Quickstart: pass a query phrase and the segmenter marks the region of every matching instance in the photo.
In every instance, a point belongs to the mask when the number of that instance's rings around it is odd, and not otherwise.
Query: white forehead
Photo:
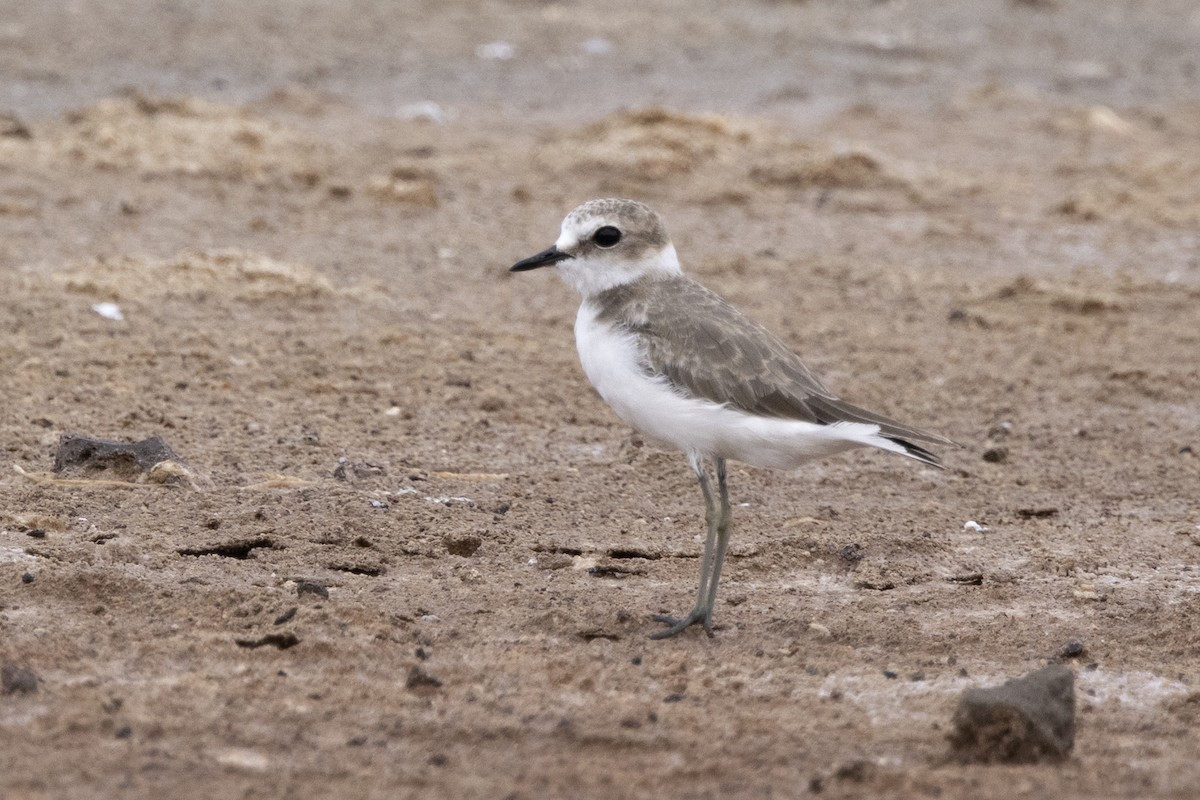
[[[566,251],[574,249],[588,234],[589,230],[578,225],[576,220],[570,215],[563,220],[561,225],[559,238],[555,241],[555,247],[560,250]]]

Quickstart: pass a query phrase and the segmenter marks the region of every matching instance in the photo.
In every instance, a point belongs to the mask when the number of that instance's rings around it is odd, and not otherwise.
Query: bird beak
[[[560,250],[555,245],[550,248],[517,262],[510,268],[509,272],[520,272],[554,265],[561,261],[574,257]]]

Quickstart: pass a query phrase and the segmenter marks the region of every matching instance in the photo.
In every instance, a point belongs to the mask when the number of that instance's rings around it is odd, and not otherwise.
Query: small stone
[[[1058,652],[1058,657],[1063,659],[1080,657],[1086,653],[1086,648],[1082,641],[1076,639],[1072,639],[1065,644]]]
[[[439,688],[443,685],[443,681],[439,678],[427,672],[419,666],[413,664],[410,669],[406,679],[406,688],[413,690],[426,690]]]
[[[235,643],[240,647],[252,649],[268,646],[272,646],[282,650],[287,650],[299,644],[301,640],[293,633],[272,633],[254,639],[246,638],[235,638]]]
[[[856,759],[840,765],[835,771],[834,776],[838,780],[856,783],[863,783],[873,772],[873,766],[868,761],[861,759]]]
[[[1006,438],[1012,433],[1013,425],[1010,421],[1002,421],[991,427],[988,431],[988,437],[994,440]]]
[[[1009,453],[1008,448],[1001,446],[995,446],[987,449],[983,452],[982,457],[985,462],[992,463],[1003,463],[1007,461]]]
[[[482,538],[474,533],[450,533],[443,538],[443,542],[449,554],[465,557],[470,557],[478,551],[482,544]]]
[[[1069,755],[1073,747],[1075,726],[1074,673],[1063,665],[1052,665],[997,687],[969,689],[961,698],[953,719],[954,729],[949,738],[956,758],[963,763],[1035,763],[1043,761],[1061,761]]]
[[[849,564],[855,564],[861,561],[864,556],[862,547],[856,543],[851,543],[842,547],[838,552],[838,557],[843,561]]]
[[[26,584],[30,584],[35,581],[35,577],[31,572],[26,572],[21,575],[21,579],[22,583]]]
[[[162,462],[183,463],[180,458],[161,437],[155,436],[136,442],[119,442],[65,432],[60,438],[53,468],[55,473],[93,477],[101,474],[110,479],[133,481]]]
[[[311,594],[325,599],[329,599],[329,591],[325,584],[319,581],[311,580],[302,580],[297,583],[296,588],[297,595]]]
[[[1028,508],[1021,508],[1017,509],[1017,515],[1024,519],[1046,518],[1058,516],[1060,510],[1054,507],[1030,507]]]
[[[29,668],[10,662],[6,662],[0,668],[0,687],[4,694],[30,694],[38,691],[39,677]]]

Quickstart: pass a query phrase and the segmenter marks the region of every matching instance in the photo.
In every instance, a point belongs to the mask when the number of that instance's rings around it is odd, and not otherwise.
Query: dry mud
[[[129,0],[99,7],[0,3],[0,546],[0,796],[9,797],[1195,797],[1200,785],[1200,311],[1200,99],[1194,89],[1200,18],[1189,3],[761,3],[729,5],[480,3],[209,4],[191,10]],[[879,453],[854,453],[786,474],[734,466],[735,536],[717,608],[718,633],[650,642],[651,614],[684,611],[695,586],[702,524],[700,495],[682,457],[643,444],[598,400],[579,370],[570,333],[576,298],[550,274],[507,275],[506,265],[548,245],[571,206],[602,194],[639,197],[662,211],[687,270],[782,335],[846,398],[955,438],[942,472]],[[1057,661],[1077,671],[1076,748],[1061,765],[963,766],[949,757],[951,718],[959,695]],[[135,440],[159,434],[188,462],[187,480],[129,482],[58,477],[50,472],[62,432]]]

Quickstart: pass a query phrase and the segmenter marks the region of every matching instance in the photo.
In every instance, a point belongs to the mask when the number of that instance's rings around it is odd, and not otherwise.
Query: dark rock
[[[134,481],[165,460],[182,464],[182,460],[161,437],[155,436],[134,443],[113,441],[72,433],[63,433],[60,438],[53,469],[55,473],[93,477],[102,474],[108,478],[119,480]]]
[[[1086,647],[1083,642],[1077,639],[1072,639],[1065,644],[1058,652],[1058,657],[1063,659],[1080,657],[1086,654]]]
[[[1008,448],[1001,446],[995,446],[987,449],[983,452],[982,457],[985,462],[994,463],[1002,463],[1007,461],[1008,457]]]
[[[273,646],[281,650],[289,649],[299,644],[301,640],[295,634],[290,633],[274,633],[265,635],[256,639],[235,639],[235,643],[240,647],[254,649],[265,646]]]
[[[371,577],[377,577],[386,573],[386,569],[383,565],[363,562],[337,562],[327,565],[331,569],[357,575],[361,575]]]
[[[22,583],[27,584],[33,583],[36,579],[34,575],[30,572],[26,572],[21,575],[21,579]]]
[[[843,561],[849,564],[856,564],[864,558],[863,548],[858,543],[851,543],[842,547],[838,552],[838,557]]]
[[[1019,508],[1016,512],[1018,516],[1024,519],[1045,518],[1053,517],[1059,515],[1059,509],[1052,507],[1042,507],[1038,508]]]
[[[873,765],[868,761],[861,759],[851,760],[838,766],[834,773],[834,777],[841,781],[846,781],[856,783],[861,783],[867,780],[874,772]]]
[[[313,580],[302,580],[297,583],[296,590],[298,595],[302,596],[306,594],[314,595],[325,599],[329,599],[329,591],[325,584],[319,581]]]
[[[473,556],[482,545],[482,539],[479,535],[472,533],[452,533],[446,535],[443,540],[445,547],[450,554],[465,557]]]
[[[997,687],[971,689],[963,694],[953,719],[954,731],[949,735],[954,755],[960,762],[1005,763],[1035,763],[1043,761],[1061,761],[1069,755],[1073,746],[1075,726],[1074,673],[1063,665],[1052,665]]]
[[[410,669],[406,681],[406,688],[411,690],[434,689],[440,688],[444,683],[441,679],[427,672],[417,665],[413,665]]]
[[[6,662],[0,668],[0,687],[4,694],[29,694],[38,691],[39,677],[29,668],[10,662]]]

